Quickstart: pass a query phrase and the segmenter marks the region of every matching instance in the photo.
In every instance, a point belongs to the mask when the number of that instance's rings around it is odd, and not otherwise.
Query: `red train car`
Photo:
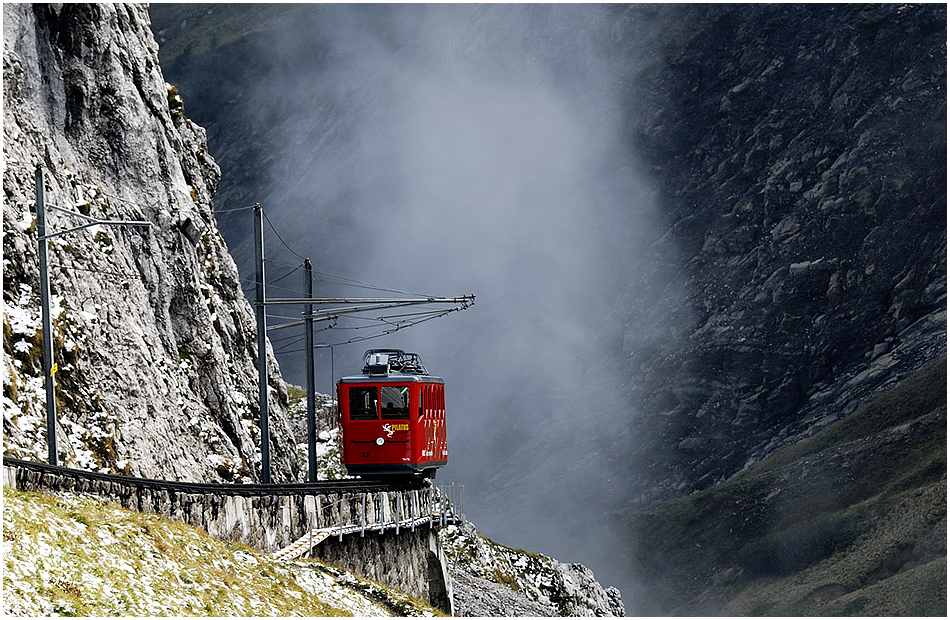
[[[437,469],[447,463],[444,384],[443,379],[429,375],[417,354],[395,349],[372,349],[364,354],[363,375],[341,378],[336,385],[342,432],[343,463],[350,475],[372,476],[406,475],[434,477]]]

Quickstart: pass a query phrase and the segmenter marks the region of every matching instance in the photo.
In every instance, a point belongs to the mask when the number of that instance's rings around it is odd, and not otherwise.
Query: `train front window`
[[[349,387],[349,420],[374,420],[378,419],[377,408],[377,388],[374,386]]]
[[[410,391],[408,386],[381,386],[382,419],[387,420],[394,420],[409,419],[409,393]]]

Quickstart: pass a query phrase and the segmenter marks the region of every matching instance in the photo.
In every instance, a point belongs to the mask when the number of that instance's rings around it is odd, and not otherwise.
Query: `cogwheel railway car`
[[[342,378],[336,383],[342,433],[343,462],[349,474],[370,477],[400,475],[434,477],[437,469],[447,463],[444,384],[443,379],[429,375],[417,354],[395,349],[373,349],[365,352],[362,375]]]

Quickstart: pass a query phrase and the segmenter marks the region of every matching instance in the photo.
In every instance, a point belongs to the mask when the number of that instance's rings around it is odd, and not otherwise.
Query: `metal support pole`
[[[262,211],[260,204],[254,204],[254,227],[256,282],[256,308],[258,351],[260,425],[261,437],[261,451],[262,463],[261,480],[263,484],[271,484],[270,469],[269,431],[268,414],[268,392],[267,369],[265,295]]]
[[[44,375],[46,398],[48,461],[50,465],[58,465],[57,436],[56,432],[57,424],[54,378],[53,336],[50,303],[50,287],[48,269],[48,250],[44,178],[42,167],[38,165],[35,172],[36,218],[38,241],[39,268],[43,346],[42,366]]]
[[[361,528],[361,538],[365,537],[366,515],[366,502],[367,500],[366,493],[363,493],[362,498]]]
[[[343,505],[344,499],[341,493],[339,504],[339,519],[340,523],[339,528],[339,541],[342,542],[343,536]]]
[[[455,483],[453,482],[449,484],[448,489],[449,505],[451,512],[451,516],[454,521],[456,510],[457,495]]]
[[[396,513],[395,517],[396,529],[396,535],[398,535],[400,531],[400,506],[402,497],[402,493],[397,493],[396,498]]]
[[[313,532],[314,528],[313,526],[314,516],[313,511],[309,511],[308,525],[309,535],[309,545],[308,556],[311,560],[313,556]]]
[[[48,240],[97,225],[151,227],[151,221],[102,220],[52,204],[46,205],[44,175],[41,165],[37,165],[35,172],[36,218],[38,241],[38,253],[43,343],[43,356],[42,360],[46,395],[48,458],[50,465],[58,465],[57,433],[56,435],[57,422],[54,375],[57,369],[54,359],[53,350],[54,337],[52,327],[50,286],[48,268]],[[47,207],[85,221],[86,223],[72,228],[52,233],[47,229],[46,218]]]
[[[314,367],[313,332],[312,305],[306,304],[304,311],[305,343],[306,375],[307,403],[308,462],[308,482],[317,482],[316,438]],[[304,262],[304,287],[306,299],[312,298],[312,267],[309,257]]]

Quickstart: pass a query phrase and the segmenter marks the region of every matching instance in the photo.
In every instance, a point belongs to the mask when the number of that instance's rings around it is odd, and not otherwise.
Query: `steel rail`
[[[296,495],[398,491],[420,489],[425,487],[425,481],[413,479],[394,481],[354,480],[327,480],[303,483],[271,484],[220,484],[170,481],[102,473],[51,465],[34,461],[24,460],[3,456],[3,465],[51,474],[116,483],[129,486],[192,494],[251,496]]]

